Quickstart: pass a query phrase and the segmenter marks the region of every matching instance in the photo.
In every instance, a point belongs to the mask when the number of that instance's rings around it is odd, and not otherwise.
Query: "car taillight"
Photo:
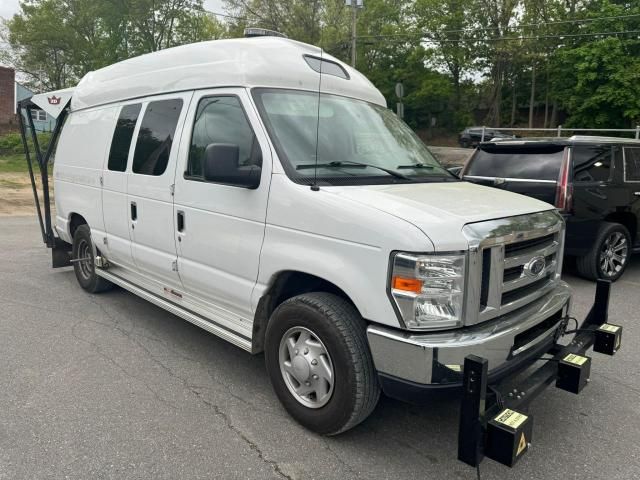
[[[563,213],[571,213],[572,208],[573,186],[570,180],[571,165],[570,162],[569,150],[567,147],[564,152],[559,178],[556,191],[556,202],[555,206]]]

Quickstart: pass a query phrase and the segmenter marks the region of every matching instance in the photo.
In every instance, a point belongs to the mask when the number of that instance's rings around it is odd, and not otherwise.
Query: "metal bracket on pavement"
[[[583,322],[578,328],[578,332],[570,344],[566,346],[555,344],[543,354],[551,356],[542,360],[537,354],[529,361],[529,367],[537,361],[543,361],[542,366],[523,378],[516,375],[507,377],[491,384],[487,360],[471,354],[465,358],[463,377],[463,390],[460,411],[458,445],[458,460],[476,468],[481,463],[486,453],[487,423],[505,409],[525,411],[530,403],[548,386],[556,380],[558,375],[558,362],[570,354],[582,355],[594,344],[594,332],[603,324],[607,323],[611,281],[598,279],[593,306]]]

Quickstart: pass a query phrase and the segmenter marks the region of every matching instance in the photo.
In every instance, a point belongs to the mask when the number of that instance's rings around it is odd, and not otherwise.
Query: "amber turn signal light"
[[[423,284],[421,280],[410,278],[394,276],[392,280],[392,288],[395,290],[399,290],[409,292],[417,293],[421,293]]]

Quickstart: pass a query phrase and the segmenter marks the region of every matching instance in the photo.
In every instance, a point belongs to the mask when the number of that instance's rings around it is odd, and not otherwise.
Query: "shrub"
[[[19,154],[25,153],[20,133],[8,133],[0,136],[0,155]],[[48,144],[51,137],[51,133],[38,133],[38,140],[43,153]],[[32,154],[34,153],[31,141],[29,137],[29,147]]]

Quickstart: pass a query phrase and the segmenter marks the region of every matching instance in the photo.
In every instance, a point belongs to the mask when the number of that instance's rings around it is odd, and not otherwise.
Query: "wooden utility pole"
[[[363,0],[345,0],[345,5],[352,7],[352,15],[351,38],[351,64],[355,69],[357,57],[357,37],[356,33],[357,27],[357,9],[363,7]]]
[[[351,57],[351,64],[354,69],[356,65],[357,53],[357,39],[356,35],[357,23],[357,8],[354,0],[352,0],[352,34]]]

